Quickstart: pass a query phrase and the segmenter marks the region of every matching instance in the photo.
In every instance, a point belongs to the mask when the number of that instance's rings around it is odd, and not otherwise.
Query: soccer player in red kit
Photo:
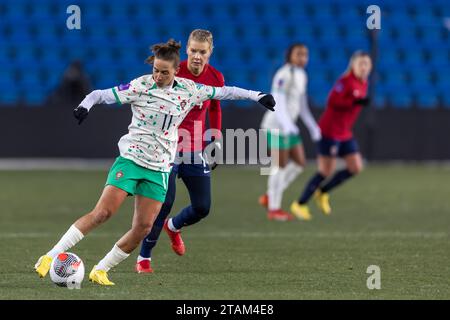
[[[179,137],[177,155],[169,178],[168,189],[165,201],[158,216],[155,221],[151,231],[143,241],[135,268],[138,273],[146,273],[153,272],[151,265],[151,251],[156,244],[162,229],[166,231],[171,239],[172,249],[179,255],[184,255],[185,247],[180,234],[180,228],[196,223],[208,215],[211,203],[211,192],[210,171],[215,168],[216,164],[212,164],[211,169],[203,156],[205,145],[203,137],[205,131],[206,111],[209,111],[210,128],[214,129],[216,135],[214,142],[216,148],[220,148],[221,113],[220,102],[216,100],[208,100],[201,106],[195,106],[185,118],[179,128]],[[210,31],[198,29],[191,32],[188,40],[187,49],[188,60],[181,62],[177,76],[190,79],[198,83],[220,87],[224,86],[224,76],[208,63],[213,49],[213,37]],[[176,178],[177,174],[185,184],[189,192],[191,203],[174,217],[166,220],[172,208],[175,199],[176,189]],[[183,131],[189,133],[189,136],[183,136]]]
[[[358,117],[362,108],[369,105],[370,100],[367,96],[368,80],[372,67],[372,63],[369,54],[361,51],[356,51],[351,57],[348,69],[344,74],[335,84],[328,98],[326,109],[319,121],[322,137],[318,144],[318,171],[307,184],[299,200],[292,203],[291,212],[301,220],[311,220],[311,215],[307,203],[313,194],[320,210],[327,215],[331,213],[331,208],[329,202],[329,192],[353,176],[361,172],[363,167],[362,158],[356,141],[353,137],[352,128]],[[346,164],[346,168],[335,173],[333,177],[326,183],[323,182],[334,173],[338,157],[344,158]]]

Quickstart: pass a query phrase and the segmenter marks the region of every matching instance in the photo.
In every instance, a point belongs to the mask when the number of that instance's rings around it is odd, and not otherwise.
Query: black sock
[[[342,183],[346,180],[352,177],[354,175],[347,169],[343,169],[335,174],[329,182],[324,186],[321,189],[322,192],[328,192]]]
[[[301,204],[306,204],[312,195],[317,189],[325,178],[325,177],[320,174],[321,173],[316,173],[309,181],[304,190],[298,202]]]

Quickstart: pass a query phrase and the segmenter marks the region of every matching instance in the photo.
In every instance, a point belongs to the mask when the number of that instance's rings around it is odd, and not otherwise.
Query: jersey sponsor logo
[[[344,88],[344,84],[343,86],[342,82],[338,82],[335,86],[335,88],[334,88],[336,92],[342,92]]]
[[[118,91],[121,91],[128,90],[131,84],[129,83],[125,84],[120,84],[118,87]]]
[[[124,175],[122,171],[118,171],[116,174],[116,178],[115,176],[116,180],[117,180],[121,179]]]

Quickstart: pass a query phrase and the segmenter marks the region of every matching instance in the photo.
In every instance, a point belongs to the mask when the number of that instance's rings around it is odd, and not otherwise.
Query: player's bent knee
[[[334,172],[334,170],[322,170],[318,172],[325,178],[329,178]]]
[[[359,165],[355,166],[351,168],[349,168],[349,171],[354,175],[360,174],[363,170],[363,166],[362,165]]]
[[[111,209],[105,208],[101,208],[99,209],[95,209],[92,213],[93,219],[95,224],[100,224],[104,222],[110,218],[113,214],[113,212]]]
[[[207,217],[210,211],[210,206],[204,205],[200,206],[197,206],[193,208],[196,214],[199,219],[203,219],[203,218]]]
[[[143,238],[149,234],[151,232],[153,224],[151,223],[141,223],[134,225],[132,229],[134,230],[133,231],[137,233]]]

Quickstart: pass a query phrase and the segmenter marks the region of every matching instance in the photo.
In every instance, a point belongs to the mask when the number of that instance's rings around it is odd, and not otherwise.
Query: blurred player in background
[[[277,113],[266,112],[262,121],[261,127],[267,130],[268,146],[271,150],[272,163],[271,174],[268,179],[267,193],[259,197],[259,203],[268,209],[268,219],[282,221],[290,220],[294,217],[281,209],[283,192],[302,171],[305,165],[305,154],[299,129],[296,123],[299,116],[308,129],[313,141],[319,141],[321,137],[320,129],[310,111],[307,100],[307,75],[304,69],[308,61],[308,49],[304,44],[295,43],[287,49],[285,64],[276,73],[272,82],[272,93],[277,102]]]
[[[361,172],[363,168],[363,161],[356,141],[353,137],[352,128],[362,108],[369,105],[370,100],[367,96],[368,80],[372,67],[371,59],[368,53],[357,50],[351,57],[347,70],[335,84],[328,98],[326,110],[322,115],[319,122],[322,138],[318,144],[318,171],[307,184],[298,202],[293,202],[291,206],[291,212],[301,220],[311,220],[311,215],[307,203],[311,196],[314,195],[317,205],[324,214],[331,214],[331,208],[329,202],[329,192],[353,176]],[[323,182],[332,175],[336,169],[337,157],[345,159],[346,168],[339,171],[326,183]]]
[[[89,232],[103,223],[116,213],[128,195],[135,195],[135,209],[131,229],[116,243],[112,249],[92,270],[89,275],[89,280],[102,285],[115,285],[108,278],[107,272],[126,258],[141,242],[150,231],[166,197],[169,173],[176,153],[178,137],[178,128],[187,114],[193,107],[211,99],[248,99],[259,102],[272,111],[275,104],[273,97],[269,94],[232,87],[216,87],[197,84],[193,81],[175,76],[180,64],[179,50],[181,45],[173,40],[152,46],[153,55],[145,61],[153,65],[153,74],[142,76],[127,84],[104,90],[95,90],[88,95],[74,111],[74,115],[81,123],[88,115],[89,111],[95,104],[104,103],[131,104],[133,115],[128,134],[124,135],[119,142],[120,155],[111,168],[102,194],[94,209],[76,221],[49,252],[39,258],[34,268],[40,277],[45,277],[49,270],[53,258],[76,245]]]
[[[182,256],[185,252],[185,246],[180,231],[182,227],[194,224],[207,216],[210,210],[211,202],[211,190],[210,171],[215,168],[214,163],[210,168],[203,157],[206,114],[208,109],[210,126],[216,133],[214,144],[220,149],[221,117],[220,101],[216,100],[204,101],[202,106],[195,106],[188,114],[181,124],[179,129],[185,129],[191,134],[188,142],[185,137],[180,136],[176,158],[169,179],[168,189],[165,201],[151,231],[143,241],[135,268],[138,273],[146,273],[153,272],[151,265],[151,253],[158,239],[163,227],[170,237],[173,251]],[[197,83],[219,87],[224,86],[224,76],[208,63],[213,50],[213,36],[210,31],[198,29],[191,32],[187,45],[187,61],[182,61],[177,76],[193,80]],[[166,220],[172,208],[176,193],[176,176],[180,177],[188,190],[190,196],[191,204],[183,209],[174,217]],[[183,159],[187,160],[184,164]]]

